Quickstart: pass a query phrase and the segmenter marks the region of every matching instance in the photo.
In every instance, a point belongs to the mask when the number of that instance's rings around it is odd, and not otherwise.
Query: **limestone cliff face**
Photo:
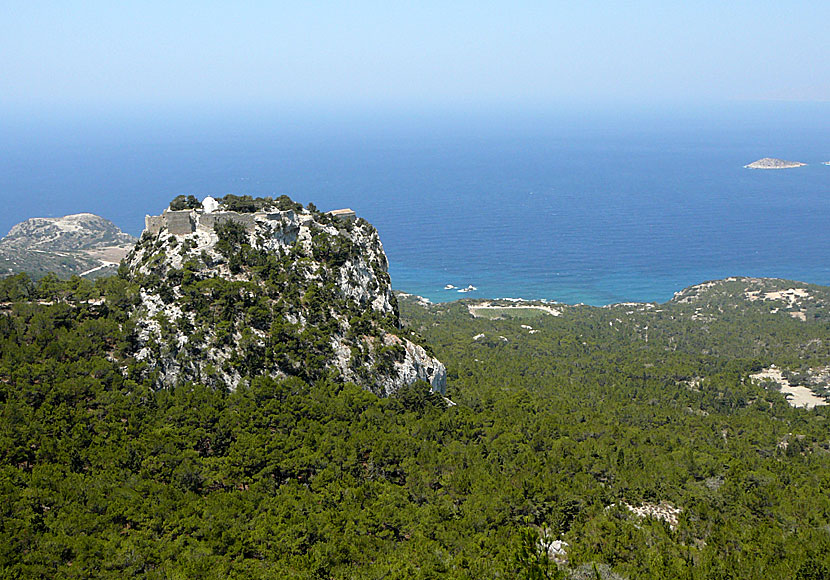
[[[160,387],[190,381],[235,387],[248,377],[296,375],[310,381],[324,376],[356,383],[383,396],[417,380],[426,380],[434,391],[445,392],[446,368],[422,347],[411,342],[400,328],[396,300],[391,290],[387,259],[375,228],[363,220],[346,220],[309,210],[282,197],[279,201],[263,200],[257,211],[233,212],[209,199],[202,208],[147,218],[148,229],[127,259],[130,275],[143,286],[141,304],[135,312],[134,346],[137,358],[146,364],[145,371]]]

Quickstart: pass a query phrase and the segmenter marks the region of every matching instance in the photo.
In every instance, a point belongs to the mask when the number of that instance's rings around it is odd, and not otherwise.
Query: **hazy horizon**
[[[574,106],[658,105],[762,101],[827,102],[830,98],[830,37],[824,28],[830,19],[830,5],[799,1],[787,3],[756,2],[669,4],[653,0],[630,3],[459,2],[448,5],[431,1],[405,6],[364,0],[350,3],[276,4],[167,3],[115,4],[100,1],[5,4],[0,26],[0,111],[11,117],[39,112],[192,110],[210,112],[255,110],[300,111],[345,111],[378,108],[389,111],[567,107]]]

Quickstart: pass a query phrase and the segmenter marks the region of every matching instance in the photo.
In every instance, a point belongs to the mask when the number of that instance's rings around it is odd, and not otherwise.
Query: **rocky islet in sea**
[[[754,169],[786,169],[806,166],[806,163],[794,161],[790,161],[774,158],[765,157],[744,166],[745,168]]]

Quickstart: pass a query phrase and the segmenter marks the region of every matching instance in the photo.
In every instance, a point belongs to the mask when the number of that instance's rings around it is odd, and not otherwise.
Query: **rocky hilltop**
[[[744,166],[745,168],[756,169],[785,169],[806,166],[806,164],[801,162],[789,161],[773,158],[763,158]]]
[[[110,221],[91,213],[80,213],[57,218],[32,218],[14,226],[0,242],[0,272],[7,274],[26,272],[35,277],[40,277],[51,271],[61,277],[76,275],[94,277],[111,274],[116,270],[120,262],[134,246],[137,239],[123,232]]]
[[[830,303],[827,287],[784,279],[772,278],[738,277],[730,277],[724,279],[704,282],[676,292],[670,303],[693,305],[697,308],[744,310],[748,308],[768,311],[772,314],[785,313],[792,317],[803,321],[808,318],[813,319],[827,309]]]
[[[392,294],[386,257],[377,231],[364,219],[356,219],[351,211],[324,213],[302,206],[283,196],[278,199],[228,196],[219,200],[207,197],[201,204],[192,198],[178,198],[159,216],[147,216],[145,232],[127,259],[128,276],[141,286],[141,300],[134,314],[133,348],[137,359],[157,386],[169,386],[188,381],[236,387],[245,376],[297,376],[310,381],[325,377],[356,383],[380,395],[389,395],[404,385],[423,379],[437,392],[445,392],[446,368],[400,328],[396,297]]]

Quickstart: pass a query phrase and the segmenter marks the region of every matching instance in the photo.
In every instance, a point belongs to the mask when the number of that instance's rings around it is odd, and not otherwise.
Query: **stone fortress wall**
[[[145,231],[157,236],[164,228],[172,235],[185,235],[193,233],[198,230],[207,231],[213,231],[218,225],[230,222],[235,222],[240,224],[249,232],[254,230],[258,221],[278,221],[284,218],[291,222],[297,218],[294,210],[247,213],[221,210],[217,201],[211,197],[206,197],[202,204],[202,208],[182,210],[173,210],[167,209],[159,216],[145,215]],[[345,221],[352,221],[356,218],[354,210],[349,209],[341,209],[328,212],[332,216]]]
[[[185,235],[193,233],[198,230],[211,231],[221,224],[231,222],[239,223],[248,231],[253,231],[257,221],[271,221],[285,219],[292,220],[296,218],[294,210],[266,212],[244,213],[222,210],[210,211],[204,209],[180,210],[171,210],[167,209],[159,216],[145,216],[145,231],[157,236],[164,228],[172,235]]]
[[[161,216],[165,219],[167,228],[170,233],[178,234],[191,233],[195,228],[194,217],[191,211],[171,211]]]

